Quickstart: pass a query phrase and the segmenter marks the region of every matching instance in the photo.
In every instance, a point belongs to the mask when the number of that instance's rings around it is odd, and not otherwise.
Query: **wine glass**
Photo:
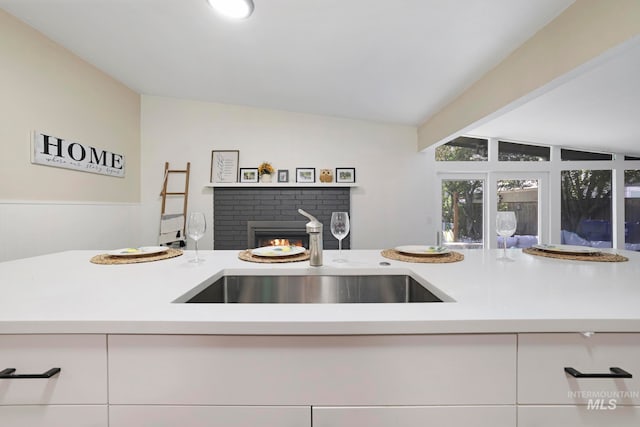
[[[498,258],[507,261],[512,261],[506,254],[507,242],[507,238],[511,236],[515,233],[517,226],[517,221],[516,217],[515,212],[511,211],[503,211],[497,212],[496,219],[496,228],[497,234],[503,238],[504,249],[503,256]]]
[[[187,227],[187,235],[195,241],[195,258],[189,261],[191,262],[198,263],[204,261],[204,259],[198,257],[198,240],[203,237],[206,230],[206,221],[204,213],[200,212],[191,212],[188,218]]]
[[[340,262],[346,262],[346,259],[342,259],[342,246],[341,241],[349,234],[350,228],[349,217],[348,212],[333,212],[331,218],[331,222],[330,226],[332,235],[339,241],[339,253],[338,258],[333,261]]]

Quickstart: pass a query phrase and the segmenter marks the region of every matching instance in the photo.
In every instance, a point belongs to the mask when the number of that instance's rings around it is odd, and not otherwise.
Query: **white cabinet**
[[[110,427],[173,427],[177,426],[200,427],[246,427],[250,426],[271,427],[311,427],[311,407],[269,406],[228,406],[224,407],[202,406],[157,406],[111,405],[109,419]]]
[[[573,426],[595,426],[610,425],[623,426],[640,425],[640,346],[640,334],[630,333],[597,333],[591,336],[575,333],[548,333],[544,334],[520,334],[518,338],[518,425],[527,427],[552,425]],[[631,374],[632,378],[617,377],[609,368],[619,368]],[[564,369],[573,368],[576,374],[586,374],[593,377],[574,377]]]
[[[60,372],[50,378],[24,379],[0,379],[0,405],[107,404],[107,372],[106,335],[55,335],[0,335],[0,371],[7,369],[15,369],[12,375],[41,374],[52,368],[61,368]]]
[[[516,406],[443,406],[421,407],[414,406],[400,407],[313,407],[313,427],[415,427],[436,426],[459,427],[516,427]]]
[[[108,427],[108,414],[106,405],[21,405],[19,406],[0,406],[0,425],[10,427]]]
[[[636,427],[640,425],[640,407],[636,406],[619,406],[614,409],[590,409],[585,406],[570,406],[562,405],[560,406],[520,406],[518,409],[518,427],[547,427],[551,426],[572,427],[603,427],[607,426],[616,427]]]
[[[498,334],[335,336],[98,335],[0,335],[0,370],[15,369],[15,374],[41,373],[57,366],[62,372],[50,378],[0,378],[0,424],[15,427],[166,427],[180,425],[192,427],[236,427],[252,425],[271,427],[418,427],[436,425],[475,427],[618,426],[640,426],[640,333],[597,333],[590,337],[575,333],[547,333],[539,334]],[[613,366],[629,372],[634,378],[576,378],[564,371],[566,366],[587,374],[607,374]]]
[[[11,378],[0,378],[0,425],[15,427],[108,427],[107,390],[107,359],[105,335],[0,335],[0,370]],[[53,368],[60,368],[60,372],[48,378],[24,378],[25,375],[39,375]]]
[[[550,333],[546,334],[520,334],[518,340],[518,404],[585,404],[599,396],[607,397],[612,396],[618,398],[617,405],[640,405],[640,334],[597,333],[589,337],[576,333]],[[618,367],[632,374],[634,378],[575,378],[564,371],[564,367],[571,367],[582,373],[609,374],[611,367]]]
[[[142,405],[299,405],[303,406],[364,405],[515,405],[516,381],[516,335],[415,335],[393,336],[153,336],[109,335],[109,399],[111,404]]]

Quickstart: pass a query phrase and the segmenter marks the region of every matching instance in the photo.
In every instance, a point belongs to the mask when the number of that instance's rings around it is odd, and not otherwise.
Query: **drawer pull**
[[[610,373],[582,373],[575,369],[571,367],[565,367],[564,370],[567,373],[576,378],[632,378],[632,374],[618,367],[610,367]]]
[[[56,375],[61,372],[61,368],[53,368],[41,374],[13,374],[17,370],[13,368],[8,368],[0,371],[0,379],[21,379],[30,378],[28,379],[35,378],[50,378]]]

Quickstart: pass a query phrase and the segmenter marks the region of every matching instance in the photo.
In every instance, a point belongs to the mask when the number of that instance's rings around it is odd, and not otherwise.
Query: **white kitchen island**
[[[537,257],[514,250],[509,253],[516,261],[509,263],[499,262],[495,251],[467,250],[463,262],[444,264],[424,264],[400,262],[383,258],[377,250],[348,251],[349,263],[337,264],[331,261],[337,251],[325,251],[323,267],[309,267],[308,262],[281,264],[258,264],[238,260],[236,251],[201,251],[207,261],[200,264],[189,263],[193,253],[162,261],[124,265],[95,265],[88,260],[101,251],[74,251],[0,263],[0,333],[160,333],[183,334],[365,334],[574,332],[592,331],[640,332],[640,253],[624,252],[630,262],[611,263],[568,261]],[[172,302],[196,286],[224,274],[415,274],[456,302],[413,304],[178,304]],[[380,266],[381,261],[388,261],[390,266]]]
[[[323,267],[310,267],[307,262],[284,264],[256,264],[238,260],[236,251],[204,251],[205,263],[189,263],[192,253],[164,261],[125,265],[94,265],[88,260],[100,251],[75,251],[0,263],[0,370],[13,367],[17,372],[40,373],[57,366],[62,371],[50,379],[0,379],[0,419],[16,426],[231,426],[447,426],[637,425],[640,420],[640,253],[623,252],[629,262],[609,263],[556,260],[510,251],[513,263],[497,262],[497,251],[467,250],[463,262],[444,264],[416,264],[389,260],[373,251],[349,251],[347,264],[332,263],[335,252],[325,250]],[[436,295],[447,297],[443,303],[348,304],[186,304],[173,302],[194,287],[212,282],[223,274],[279,275],[408,274],[421,278]],[[564,371],[567,366],[585,373],[610,374],[610,367],[619,367],[633,378],[575,378]]]

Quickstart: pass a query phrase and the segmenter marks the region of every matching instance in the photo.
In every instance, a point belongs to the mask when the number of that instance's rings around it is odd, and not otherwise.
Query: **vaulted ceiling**
[[[155,95],[412,125],[419,125],[454,99],[572,4],[572,0],[255,0],[255,13],[247,20],[233,22],[216,15],[203,0],[0,0],[0,7],[140,94]],[[583,118],[591,125],[597,122],[587,112],[573,108],[576,100],[586,108],[584,84],[591,88],[600,84],[586,78],[585,82],[569,84],[555,97],[541,98],[473,131],[477,133],[527,140],[543,138],[551,144],[561,137],[565,123]],[[553,113],[553,105],[563,105],[564,112],[573,113],[568,121]],[[639,97],[628,95],[624,103],[615,95],[620,111],[625,111],[626,102]],[[592,102],[614,94],[606,89],[593,96]],[[584,135],[594,137],[597,130],[584,127]],[[602,71],[602,78],[617,78],[612,71]],[[624,131],[640,136],[636,127]],[[551,124],[562,128],[553,134]]]
[[[471,134],[511,139],[522,141],[574,147],[598,151],[640,155],[640,40],[631,40],[630,42],[596,60],[588,69],[536,98],[468,132]]]
[[[256,0],[254,14],[247,20],[233,22],[216,15],[205,0],[0,0],[1,7],[139,93],[416,125],[450,101],[566,8],[573,0]]]

